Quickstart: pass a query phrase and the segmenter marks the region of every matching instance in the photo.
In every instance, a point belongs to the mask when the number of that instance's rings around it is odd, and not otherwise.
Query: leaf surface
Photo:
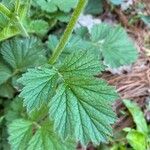
[[[41,41],[34,37],[30,38],[25,38],[19,39],[21,38],[16,38],[9,40],[6,41],[2,43],[1,50],[2,55],[6,62],[8,62],[13,69],[17,69],[18,70],[23,71],[30,67],[38,66],[44,63],[45,63],[46,59],[44,55],[46,55],[45,54]]]
[[[98,72],[102,70],[101,64],[95,59],[93,55],[85,51],[83,52],[76,52],[67,56],[61,64],[56,64],[51,68],[31,69],[26,73],[23,76],[19,81],[25,86],[21,92],[20,96],[24,98],[24,103],[27,107],[27,110],[30,111],[34,109],[34,108],[38,109],[44,102],[49,104],[49,113],[51,117],[54,121],[54,126],[57,132],[65,139],[71,135],[73,135],[77,140],[86,145],[90,141],[97,144],[101,141],[105,141],[112,132],[111,124],[114,123],[116,117],[111,107],[112,102],[118,98],[114,88],[107,85],[105,81],[92,77]],[[54,91],[52,90],[54,86]]]
[[[74,76],[74,75],[78,76],[83,75],[89,76],[96,75],[105,69],[104,68],[104,67],[97,58],[97,61],[94,54],[93,56],[93,54],[86,51],[78,51],[80,52],[75,52],[71,54],[67,57],[66,58],[62,63],[59,68],[61,69],[58,69],[61,74],[65,77],[70,76]]]
[[[0,41],[2,41],[17,35],[20,34],[25,35],[26,28],[25,30],[24,26],[23,22],[25,21],[28,11],[29,6],[30,8],[29,4],[30,5],[29,3],[25,1],[26,2],[21,2],[19,7],[18,8],[18,15],[17,17],[14,11],[15,7],[15,1],[11,1],[13,0],[9,1],[2,1],[1,3],[5,4],[2,6],[7,8],[6,9],[9,11],[9,15],[0,13]]]
[[[123,100],[123,102],[128,109],[132,116],[135,123],[136,123],[137,129],[139,131],[143,133],[148,133],[148,129],[146,121],[143,113],[139,106],[134,102],[133,102],[129,100]]]
[[[27,144],[29,141],[32,135],[32,122],[26,120],[20,119],[13,121],[8,127],[9,139],[8,138],[10,145],[11,143],[11,149],[14,150],[26,150]]]
[[[127,140],[134,150],[146,150],[146,136],[142,133],[138,131],[134,130],[131,130],[127,135]]]
[[[113,4],[118,5],[122,4],[124,1],[125,0],[110,0]]]
[[[46,21],[42,20],[32,20],[30,23],[28,29],[29,27],[29,32],[34,33],[41,35],[47,34],[45,33],[48,31],[49,25]]]
[[[12,83],[6,82],[8,83],[4,83],[0,85],[0,97],[9,98],[9,99],[13,98],[13,97],[15,93],[15,91],[11,84]]]
[[[11,77],[12,73],[11,69],[7,66],[9,65],[7,65],[2,61],[0,59],[0,85],[7,81],[10,77]]]
[[[44,125],[39,129],[37,131],[30,141],[27,150],[36,150],[34,149],[41,150],[63,150],[61,149],[66,150],[74,150],[75,148],[75,143],[71,142],[62,142],[60,138],[54,133],[52,129],[52,125],[49,123],[47,123]]]
[[[103,0],[96,0],[92,1],[94,0],[89,0],[89,1],[86,8],[85,9],[84,13],[89,14],[97,15],[102,13],[103,11]]]
[[[37,5],[41,7],[42,10],[46,11],[51,13],[52,12],[56,12],[59,8],[61,11],[68,12],[72,9],[70,8],[74,8],[76,6],[77,0],[68,0],[70,1],[66,0],[47,0],[49,1],[45,0],[38,0],[34,1]]]
[[[86,145],[90,141],[97,144],[101,141],[105,141],[110,134],[112,133],[111,124],[114,123],[116,117],[110,105],[116,98],[117,100],[117,95],[113,87],[108,86],[106,82],[102,80],[93,77],[98,70],[98,66],[101,71],[100,64],[94,58],[86,52],[77,52],[67,56],[63,63],[60,65],[58,70],[61,75],[62,80],[60,80],[62,84],[59,84],[55,95],[50,102],[49,106],[50,108],[49,112],[50,116],[54,119],[54,126],[56,130],[64,139],[71,135],[75,135],[76,141],[80,140],[82,144]]]
[[[132,41],[128,36],[124,29],[119,26],[115,27],[111,27],[110,25],[104,24],[100,24],[94,26],[91,31],[91,39],[93,43],[93,46],[100,50],[101,53],[102,51],[102,56],[103,54],[105,64],[113,68],[115,68],[125,65],[133,63],[137,58],[137,52],[134,45]]]
[[[89,56],[91,54],[93,57],[93,54],[96,60],[98,57],[99,61],[100,56],[99,49],[94,47],[92,42],[87,40],[82,39],[81,37],[83,37],[86,35],[83,33],[79,33],[79,29],[77,30],[78,34],[79,35],[73,35],[65,47],[60,57],[60,59],[64,60],[66,57],[68,55],[72,53],[84,51],[86,51],[90,52]],[[49,38],[48,43],[47,41],[48,46],[52,52],[53,50],[54,52],[54,50],[57,45],[59,41],[57,37],[58,36],[50,35]],[[84,32],[88,33],[88,32],[86,29]],[[80,34],[84,34],[85,35],[80,35]]]
[[[18,120],[14,120],[8,127],[9,137],[9,141],[11,145],[11,149],[14,150],[36,150],[34,149],[41,150],[51,150],[49,149],[56,150],[73,150],[75,149],[74,144],[75,146],[75,143],[71,141],[67,141],[63,142],[62,141],[57,135],[58,134],[54,133],[52,123],[48,122],[42,124],[41,126],[34,122],[22,119],[16,119]]]
[[[20,119],[26,116],[25,114],[25,110],[23,106],[23,104],[22,100],[23,102],[22,98],[17,97],[13,99],[13,100],[9,105],[6,110],[5,119],[6,117],[7,123],[10,123],[17,119]]]
[[[69,134],[70,135],[75,135],[77,141],[81,141],[82,144],[86,145],[90,141],[91,141],[95,144],[97,144],[101,141],[105,141],[106,140],[108,136],[112,134],[112,130],[110,124],[114,123],[116,117],[110,106],[110,103],[116,99],[117,95],[112,87],[109,87],[104,81],[97,79],[98,80],[91,78],[84,78],[80,77],[74,78],[69,78],[69,80],[65,83],[59,86],[55,95],[50,102],[50,115],[54,120],[54,126],[55,128],[63,138],[67,138]]]
[[[22,92],[21,92],[20,96],[24,98],[24,104],[29,112],[35,109],[39,109],[44,103],[49,101],[51,96],[53,93],[55,82],[57,78],[56,72],[54,70],[46,69],[48,68],[44,68],[40,69],[29,69],[27,73],[23,74],[23,75],[18,81],[18,82],[23,84],[26,87],[24,87]]]

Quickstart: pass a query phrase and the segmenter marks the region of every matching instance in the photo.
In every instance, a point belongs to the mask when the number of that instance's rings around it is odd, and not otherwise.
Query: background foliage
[[[52,1],[40,0],[13,1],[2,0],[0,4],[0,96],[0,131],[2,136],[0,138],[0,149],[9,150],[35,150],[33,149],[46,150],[52,149],[60,150],[75,149],[79,141],[83,146],[87,146],[90,141],[97,147],[101,142],[105,142],[109,140],[113,133],[112,126],[116,120],[116,115],[112,108],[113,102],[120,97],[114,87],[110,86],[105,80],[96,77],[96,75],[101,74],[109,68],[117,68],[124,65],[129,65],[136,61],[138,54],[134,44],[132,40],[121,25],[112,25],[105,23],[96,24],[90,30],[82,26],[75,29],[70,39],[67,43],[59,59],[56,63],[50,65],[49,59],[59,43],[59,39],[70,19],[72,12],[77,5],[78,0],[50,0]],[[150,145],[148,135],[149,129],[142,113],[136,104],[130,102],[124,101],[124,103],[131,113],[133,117],[137,127],[136,129],[124,129],[127,133],[126,138],[131,148],[142,150]],[[89,0],[83,14],[91,14],[95,16],[103,12],[104,0]],[[107,2],[113,7],[122,3],[122,1],[111,0]],[[136,139],[140,139],[140,144],[136,143]],[[147,23],[146,18],[142,17],[145,23]],[[140,121],[135,117],[140,115]]]

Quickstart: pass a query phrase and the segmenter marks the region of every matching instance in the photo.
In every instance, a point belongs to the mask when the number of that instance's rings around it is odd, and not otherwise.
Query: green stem
[[[15,13],[17,16],[19,11],[20,5],[20,0],[16,0],[15,9]]]
[[[16,21],[18,26],[21,31],[21,32],[25,37],[29,37],[29,35],[25,28],[20,20],[18,16],[16,16]]]
[[[59,44],[56,47],[53,54],[52,55],[52,56],[49,61],[50,64],[54,64],[62,52],[70,38],[73,31],[75,24],[76,26],[77,21],[85,6],[87,2],[87,0],[79,0],[79,1],[75,10],[74,11],[69,23],[67,26],[67,27],[63,35],[60,40]]]
[[[33,125],[37,128],[35,129],[40,129],[41,127],[37,122],[33,122]]]
[[[26,0],[26,2],[22,9],[22,14],[20,14],[20,20],[22,20],[26,19],[27,16],[28,18],[28,14],[30,10],[32,0]]]
[[[11,11],[5,6],[1,3],[0,4],[0,11],[1,13],[9,18],[10,18],[11,14]]]

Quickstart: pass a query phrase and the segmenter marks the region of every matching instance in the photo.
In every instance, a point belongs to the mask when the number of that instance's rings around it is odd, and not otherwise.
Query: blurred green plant
[[[126,137],[126,138],[128,142],[134,150],[148,150],[150,147],[150,136],[149,138],[150,129],[146,122],[144,115],[142,111],[136,103],[132,101],[128,100],[123,100],[123,101],[125,105],[128,109],[131,114],[136,125],[136,129],[129,128],[125,128],[124,131],[126,131],[128,133]]]
[[[104,144],[102,144],[99,146],[99,150],[136,150],[149,150],[150,148],[150,127],[147,122],[146,123],[145,117],[142,111],[139,106],[135,102],[130,100],[124,99],[123,102],[126,107],[130,113],[129,115],[131,115],[135,124],[135,127],[129,128],[131,127],[127,127],[123,129],[120,133],[114,131],[115,133],[113,137],[114,138],[110,138],[108,143]]]

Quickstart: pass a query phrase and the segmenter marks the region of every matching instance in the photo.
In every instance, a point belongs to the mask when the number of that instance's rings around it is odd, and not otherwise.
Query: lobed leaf
[[[89,0],[86,8],[85,9],[84,13],[87,14],[99,15],[100,14],[103,12],[103,0],[96,0],[92,1],[94,0]]]
[[[106,24],[99,24],[101,25],[96,25],[92,28],[91,33],[91,39],[93,43],[93,46],[97,47],[102,53],[102,56],[103,54],[105,64],[113,68],[116,68],[120,66],[130,64],[134,62],[137,58],[137,52],[133,43],[126,33],[124,29],[119,26],[115,27],[112,27]]]
[[[14,120],[8,127],[9,137],[9,141],[11,145],[11,149],[14,150],[36,150],[34,149],[41,150],[50,150],[48,149],[57,150],[72,150],[76,148],[73,145],[75,144],[71,141],[62,142],[60,138],[53,132],[53,127],[51,123],[47,122],[43,124],[41,126],[34,122],[26,120],[20,119],[16,119],[18,120]]]
[[[98,72],[98,67],[101,72],[100,63],[94,59],[94,56],[85,51],[82,52],[77,52],[67,56],[63,63],[60,65],[58,70],[62,77],[62,82],[59,84],[55,95],[50,102],[49,107],[50,107],[49,112],[50,116],[53,117],[55,130],[65,139],[70,135],[75,135],[76,141],[80,141],[83,145],[87,145],[90,140],[95,144],[97,144],[101,141],[105,141],[112,132],[111,124],[114,123],[116,117],[111,107],[111,103],[118,97],[115,91],[112,87],[108,86],[106,82],[102,80],[91,77]]]
[[[73,52],[82,51],[88,51],[92,53],[95,57],[96,59],[98,58],[102,60],[104,60],[104,64],[112,68],[117,68],[123,65],[127,65],[133,63],[137,58],[138,57],[136,49],[133,42],[128,36],[126,32],[123,28],[119,26],[113,27],[107,24],[103,23],[95,25],[91,28],[90,36],[86,28],[80,28],[76,30],[77,35],[73,35],[69,42],[67,44],[62,54],[61,58],[64,59],[64,55],[65,56]],[[56,36],[50,36],[49,39],[48,44],[49,48],[53,51],[56,46],[58,42],[58,40]]]
[[[58,133],[65,139],[71,135],[75,137],[77,141],[81,141],[82,144],[86,145],[90,141],[97,145],[101,141],[105,141],[112,132],[111,124],[114,123],[116,117],[111,107],[111,103],[118,97],[113,87],[108,86],[106,82],[102,80],[93,77],[98,71],[102,71],[102,68],[99,62],[95,60],[93,55],[85,51],[83,52],[77,52],[67,56],[64,60],[61,65],[59,63],[52,68],[30,69],[23,76],[19,81],[21,83],[25,86],[22,91],[20,95],[24,98],[24,104],[26,105],[29,112],[33,110],[41,107],[43,103],[49,103],[49,113],[54,121],[54,126]]]
[[[2,55],[6,62],[8,62],[12,68],[16,70],[23,71],[30,67],[33,67],[38,66],[46,62],[45,54],[41,41],[34,37],[30,37],[32,38],[14,38],[6,41],[2,43],[1,50]]]
[[[55,85],[56,85],[57,73],[56,71],[45,68],[40,68],[42,69],[29,69],[27,73],[23,74],[23,75],[18,81],[18,82],[23,84],[26,87],[24,87],[22,92],[21,92],[20,96],[24,98],[24,104],[27,108],[28,112],[30,112],[35,109],[40,109],[40,108],[44,103],[49,101],[54,91]]]
[[[84,51],[88,51],[89,55],[94,55],[95,59],[100,60],[100,54],[98,49],[94,47],[92,42],[81,38],[81,37],[85,36],[85,32],[88,33],[87,29],[86,31],[85,29],[82,33],[82,31],[78,29],[76,32],[80,33],[77,35],[73,35],[65,47],[60,57],[60,59],[64,60],[66,57],[68,55],[72,53]],[[49,47],[51,51],[53,51],[57,45],[59,41],[57,37],[53,35],[50,35],[49,38],[48,43],[47,41],[48,47]],[[82,35],[79,35],[80,34]]]
[[[32,136],[32,122],[26,120],[20,119],[13,121],[8,127],[9,139],[8,138],[10,145],[11,143],[11,149],[14,150],[26,150],[27,144]]]
[[[34,149],[43,150],[63,150],[61,149],[66,150],[74,150],[75,148],[75,143],[71,142],[72,141],[62,142],[61,139],[57,136],[58,135],[54,133],[52,129],[52,125],[50,123],[46,123],[46,124],[42,126],[43,127],[37,130],[37,131],[30,141],[27,150],[36,150]]]
[[[85,77],[85,75],[89,76],[96,75],[102,71],[104,70],[104,66],[102,64],[101,65],[99,60],[95,60],[95,55],[92,54],[86,51],[78,51],[80,52],[76,52],[71,54],[67,57],[66,58],[58,68],[61,68],[57,70],[59,70],[59,71],[64,77],[76,75],[77,76],[84,75]]]
[[[112,134],[112,130],[110,124],[114,123],[116,117],[110,106],[111,101],[115,100],[117,97],[117,95],[112,87],[109,87],[104,81],[97,79],[98,80],[91,78],[83,78],[80,76],[78,77],[70,78],[66,81],[60,85],[59,85],[55,95],[50,102],[49,106],[50,108],[50,112],[49,110],[50,115],[54,120],[54,126],[56,130],[63,138],[67,138],[69,135],[73,135],[76,137],[76,141],[80,140],[82,144],[86,145],[91,140],[94,144],[98,144],[100,141],[104,141]]]
[[[28,28],[29,32],[34,33],[41,35],[43,35],[47,33],[49,26],[49,25],[46,21],[39,19],[41,20],[32,20],[28,26],[30,26]]]
[[[0,60],[0,85],[4,83],[12,76],[12,72],[8,65],[4,63],[4,62]]]
[[[70,10],[76,6],[77,0],[68,0],[70,1],[66,0],[47,0],[49,1],[45,0],[37,0],[33,2],[38,5],[40,7],[41,7],[42,10],[50,13],[52,12],[56,12],[58,9],[65,12],[69,12]]]
[[[22,98],[17,97],[13,99],[13,100],[9,105],[6,110],[5,119],[6,119],[8,124],[14,121],[14,120],[23,118],[27,115],[25,115],[25,111],[23,110],[25,110],[23,106]]]

